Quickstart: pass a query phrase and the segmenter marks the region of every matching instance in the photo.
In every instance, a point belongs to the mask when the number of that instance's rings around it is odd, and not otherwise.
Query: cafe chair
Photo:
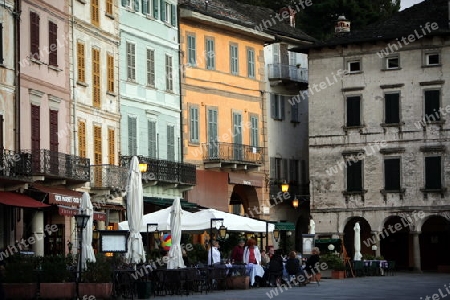
[[[388,266],[386,271],[386,275],[389,275],[389,273],[392,277],[395,273],[396,265],[395,261],[388,261]]]
[[[365,269],[364,262],[362,261],[354,261],[354,268],[355,276],[360,277],[365,275]]]

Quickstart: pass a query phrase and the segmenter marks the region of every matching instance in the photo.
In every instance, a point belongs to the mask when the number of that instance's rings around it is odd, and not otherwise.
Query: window
[[[3,26],[1,22],[0,25],[0,44],[1,42],[0,47],[0,65],[3,65],[4,58],[3,57],[3,46],[4,42],[3,37]]]
[[[428,157],[425,157],[425,189],[441,189],[442,187],[441,176],[441,157],[439,156],[432,156]]]
[[[166,90],[169,91],[173,91],[173,86],[172,67],[172,57],[168,55],[166,55],[165,58],[166,80]]]
[[[288,161],[289,160],[276,157],[271,157],[270,160],[271,172],[270,176],[273,180],[278,181],[284,180],[288,180]]]
[[[253,49],[248,49],[247,52],[248,70],[248,77],[251,78],[255,78],[255,53]]]
[[[113,0],[106,0],[106,14],[107,14],[111,16],[113,15]]]
[[[38,14],[34,12],[30,12],[30,48],[31,58],[36,60],[40,60],[39,48],[40,42],[40,31],[39,26],[40,22],[40,18]]]
[[[175,161],[175,130],[174,126],[170,125],[168,125],[167,128],[167,159],[170,161]]]
[[[142,14],[146,15],[150,15],[150,9],[152,5],[151,2],[153,1],[149,0],[142,0]]]
[[[92,48],[92,71],[93,93],[93,106],[99,108],[100,108],[101,104],[101,99],[100,95],[101,91],[100,80],[100,50],[96,48]]]
[[[294,183],[299,183],[299,160],[294,159],[290,159],[289,162],[289,182]]]
[[[134,81],[135,81],[136,77],[135,70],[135,44],[127,42],[126,44],[127,62],[127,80]]]
[[[50,21],[49,22],[49,65],[57,67],[58,66],[57,53],[58,44],[57,43],[57,24]]]
[[[359,160],[355,162],[353,161],[348,161],[347,164],[347,191],[350,192],[360,192],[363,190],[362,171],[362,160]]]
[[[238,75],[239,72],[238,67],[238,46],[233,44],[231,44],[229,48],[230,48],[230,70],[231,74],[236,75]]]
[[[31,105],[31,145],[32,151],[39,151],[40,149],[40,106],[35,105]],[[35,156],[33,160],[33,164],[37,164],[36,168],[39,168],[40,162],[39,156]]]
[[[115,165],[115,133],[114,129],[110,128],[108,130],[108,144],[109,164],[111,165]]]
[[[160,17],[161,21],[165,22],[167,21],[166,16],[166,7],[165,2],[164,0],[160,0]]]
[[[49,133],[50,147],[50,151],[54,153],[58,152],[58,111],[56,110],[50,110],[49,113]],[[57,165],[58,163],[57,158],[56,161],[51,165]],[[52,156],[51,159],[52,161]],[[55,158],[54,156],[53,159]]]
[[[152,120],[148,120],[148,154],[150,158],[157,158],[157,139],[156,126],[156,122]]]
[[[384,160],[384,189],[387,191],[397,191],[401,189],[401,179],[400,166],[401,166],[400,162],[400,158],[389,158]]]
[[[170,5],[171,9],[171,25],[173,26],[177,26],[176,21],[177,21],[176,14],[176,6],[173,4]]]
[[[219,154],[218,135],[218,110],[214,108],[208,108],[208,114],[207,119],[208,125],[207,129],[208,141],[208,157],[211,159],[215,159],[219,158]]]
[[[85,45],[81,43],[78,42],[77,45],[77,67],[78,75],[77,79],[79,83],[80,82],[84,83],[85,81]]]
[[[190,106],[189,113],[189,122],[190,142],[193,143],[199,143],[199,111],[198,106]]]
[[[439,121],[441,118],[439,109],[440,107],[440,90],[426,90],[424,94],[425,96],[425,118],[427,122],[432,122]]]
[[[440,60],[440,54],[435,52],[433,53],[426,53],[425,56],[425,65],[432,66],[440,65],[441,61]]]
[[[259,147],[259,138],[258,121],[258,117],[256,116],[251,116],[250,119],[251,124],[250,133],[250,146],[255,147]]]
[[[352,97],[347,97],[347,127],[357,126],[361,126],[361,117],[360,119],[361,111],[361,101],[360,96],[350,96]]]
[[[239,113],[234,112],[233,115],[233,159],[237,161],[241,161],[243,158],[243,143],[242,138],[243,140],[242,133],[242,115]]]
[[[111,93],[114,93],[114,56],[109,54],[107,56],[107,91]]]
[[[147,85],[155,87],[155,51],[152,49],[147,49]]]
[[[137,121],[135,117],[128,116],[128,155],[132,156],[133,155],[137,155]]]
[[[103,158],[102,151],[102,127],[100,126],[94,126],[93,128],[94,132],[93,137],[94,135],[94,165],[101,165],[102,163],[102,156]],[[101,175],[99,174],[100,179],[101,181]]]
[[[94,25],[99,26],[99,0],[91,0],[91,23]]]
[[[170,3],[165,2],[164,4],[165,8],[165,16],[164,21],[168,23],[172,21],[171,16],[171,11],[172,11]]]
[[[291,122],[294,123],[298,123],[300,122],[299,115],[299,102],[296,102],[296,100],[292,106],[291,104]]]
[[[393,57],[387,57],[385,60],[385,68],[388,69],[399,69],[400,67],[399,57],[397,56]]]
[[[207,38],[205,44],[206,52],[205,50],[206,62],[206,68],[210,70],[214,70],[215,68],[215,41],[211,38]]]
[[[284,118],[284,96],[276,94],[270,94],[271,98],[271,117],[276,120],[283,120]]]
[[[399,110],[400,94],[398,93],[388,93],[390,94],[385,94],[385,123],[388,124],[396,124],[400,123],[400,108]]]
[[[348,71],[351,73],[361,72],[362,70],[361,65],[361,61],[359,60],[351,60],[353,61],[348,61]]]
[[[78,146],[79,156],[85,158],[86,156],[86,123],[81,121],[78,121]]]
[[[196,37],[192,35],[188,35],[187,37],[188,47],[187,51],[188,57],[188,65],[195,66],[196,64]]]
[[[152,4],[153,16],[156,20],[157,19],[159,18],[159,14],[158,7],[159,9],[158,3],[159,5],[158,0],[152,0]]]

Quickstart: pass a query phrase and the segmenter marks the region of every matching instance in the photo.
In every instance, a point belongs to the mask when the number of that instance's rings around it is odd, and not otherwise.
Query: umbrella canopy
[[[143,197],[142,176],[139,167],[139,162],[137,157],[133,156],[130,163],[130,167],[128,175],[126,192],[127,208],[127,217],[130,234],[127,243],[128,248],[125,257],[129,263],[138,263],[145,260],[144,250],[140,228],[142,223],[143,213]]]
[[[80,208],[87,215],[89,215],[89,218],[85,228],[83,229],[82,240],[82,258],[81,265],[82,269],[86,269],[86,262],[88,261],[93,262],[97,262],[95,257],[94,252],[92,245],[93,231],[93,206],[88,193],[84,192],[81,199]]]
[[[169,258],[167,266],[168,270],[169,269],[185,268],[184,262],[182,258],[182,250],[180,245],[181,239],[181,207],[180,198],[176,197],[171,208],[171,214],[170,221],[172,244],[168,253]]]
[[[360,230],[360,227],[359,222],[356,222],[354,228],[355,233],[354,238],[354,245],[355,251],[354,260],[356,261],[360,261],[362,257],[360,250],[361,252]]]

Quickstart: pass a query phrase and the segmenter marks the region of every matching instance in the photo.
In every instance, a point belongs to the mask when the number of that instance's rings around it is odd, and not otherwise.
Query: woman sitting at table
[[[252,263],[253,264],[260,264],[261,262],[261,254],[257,246],[256,247],[256,242],[254,239],[250,239],[247,241],[247,245],[244,250],[243,258],[243,262],[246,264]]]

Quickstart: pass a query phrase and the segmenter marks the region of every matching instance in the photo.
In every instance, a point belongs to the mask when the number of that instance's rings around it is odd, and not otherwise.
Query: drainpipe
[[[180,9],[178,3],[177,6],[177,14],[178,42],[179,47],[178,48],[179,56],[178,54],[179,62],[178,66],[179,72],[179,83],[180,105],[180,136],[181,142],[179,148],[180,158],[181,156],[180,162],[184,162],[183,139],[184,141],[183,130],[183,103],[182,98],[183,100],[182,91],[182,77],[184,68],[181,67],[182,62],[181,51],[181,39],[180,18]]]
[[[75,25],[74,12],[74,2],[75,1],[71,0],[70,16],[71,20],[69,26],[69,30],[71,30],[72,42],[72,72],[70,72],[72,75],[72,101],[73,133],[73,139],[72,137],[73,145],[73,155],[76,156],[77,154],[77,131],[76,108],[76,89],[77,87],[75,75],[76,64],[75,57],[75,51],[76,43],[74,39],[74,29]]]
[[[13,30],[14,40],[14,52],[15,74],[15,99],[14,103],[15,115],[14,121],[15,133],[15,151],[20,151],[20,115],[20,62],[20,24],[21,4],[21,0],[15,0],[14,10],[13,14],[14,22]]]

